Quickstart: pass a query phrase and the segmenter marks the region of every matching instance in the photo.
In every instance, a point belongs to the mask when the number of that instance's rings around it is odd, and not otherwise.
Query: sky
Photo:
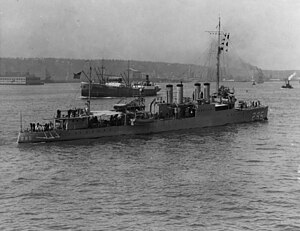
[[[35,58],[43,57],[85,59],[115,59],[197,64],[201,65],[203,55],[207,49],[212,36],[205,31],[216,30],[219,16],[221,18],[222,30],[230,33],[230,48],[243,60],[263,69],[280,70],[292,69],[300,71],[300,0],[294,0],[50,0],[0,0],[0,57],[14,57]]]

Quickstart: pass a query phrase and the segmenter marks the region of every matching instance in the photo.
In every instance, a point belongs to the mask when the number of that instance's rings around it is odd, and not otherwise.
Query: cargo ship
[[[20,121],[20,131],[16,142],[21,143],[68,141],[82,139],[87,139],[128,135],[147,134],[188,129],[200,129],[205,127],[209,127],[240,123],[245,123],[257,121],[265,121],[268,117],[268,106],[263,104],[259,101],[248,102],[236,99],[234,91],[224,86],[219,86],[220,60],[220,55],[223,49],[220,42],[221,30],[220,18],[219,20],[217,55],[217,71],[216,92],[211,94],[210,83],[195,83],[193,92],[191,96],[184,97],[184,90],[182,82],[176,85],[176,93],[172,84],[166,85],[166,98],[158,97],[154,98],[149,105],[148,111],[146,109],[145,100],[141,94],[132,100],[126,101],[121,101],[114,105],[111,110],[101,111],[91,110],[90,96],[85,107],[87,108],[62,110],[57,110],[56,116],[49,121],[43,124],[30,123],[30,127],[23,129],[22,120],[22,115]]]
[[[43,85],[44,83],[41,79],[40,77],[36,77],[34,74],[30,74],[29,72],[24,73],[18,72],[6,72],[6,73],[0,76],[0,85]]]
[[[96,73],[98,76],[99,82],[94,81],[86,75],[88,82],[81,82],[81,96],[84,97],[131,97],[139,95],[141,91],[143,96],[155,96],[161,90],[159,86],[149,81],[149,75],[145,75],[145,81],[132,82],[128,79],[130,79],[130,70],[134,74],[138,75],[139,80],[142,76],[142,73],[129,67],[128,64],[128,69],[127,78],[122,76],[111,76],[105,77],[103,72],[104,68],[102,64],[101,73]],[[84,73],[83,71],[79,73]]]
[[[149,77],[147,74],[145,82],[138,82],[129,84],[125,84],[122,77],[108,77],[106,83],[99,83],[91,82],[93,83],[83,82],[81,84],[81,97],[89,97],[89,90],[91,97],[132,97],[138,95],[142,92],[143,96],[155,96],[161,89],[159,86],[154,84],[149,81]]]

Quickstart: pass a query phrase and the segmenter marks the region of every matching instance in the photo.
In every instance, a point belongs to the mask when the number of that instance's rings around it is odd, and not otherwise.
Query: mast
[[[218,44],[217,59],[217,73],[216,88],[216,93],[218,94],[219,89],[220,75],[220,60],[221,48],[220,43],[221,25],[220,18],[219,16],[218,32]]]
[[[20,132],[23,132],[22,123],[22,112],[20,110]]]
[[[103,66],[104,61],[102,58],[101,71],[101,77],[103,82],[105,82],[104,79],[104,64]]]
[[[128,77],[127,83],[129,87],[130,84],[129,80],[130,70],[130,60],[128,60],[128,71],[127,76],[128,74],[127,79]]]
[[[89,84],[89,94],[87,104],[88,109],[88,113],[90,113],[90,107],[91,93],[91,85],[92,79],[91,75],[92,71],[92,67],[90,65],[90,71],[89,75],[90,73]]]
[[[90,64],[90,68],[89,77],[88,74],[85,73],[83,69],[80,73],[80,74],[83,73],[87,79],[89,84],[88,89],[89,89],[88,94],[88,99],[86,104],[87,106],[87,112],[90,113],[90,106],[91,96],[91,92],[92,76],[92,68]]]
[[[219,17],[218,26],[217,24],[218,30],[216,31],[205,31],[212,35],[218,35],[217,44],[218,42],[217,49],[217,65],[216,63],[217,68],[216,79],[216,92],[218,95],[220,80],[220,57],[221,53],[224,48],[224,45],[225,41],[226,41],[226,45],[225,46],[228,46],[228,40],[227,42],[226,39],[226,34],[224,34],[225,36],[222,41],[224,40],[224,43],[221,44],[221,19],[219,15]],[[229,33],[227,36],[227,40],[229,39]],[[223,35],[223,32],[222,33]],[[209,69],[208,70],[209,72]]]

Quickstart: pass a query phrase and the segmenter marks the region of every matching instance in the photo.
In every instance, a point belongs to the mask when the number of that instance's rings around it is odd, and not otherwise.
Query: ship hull
[[[285,89],[293,89],[293,87],[291,86],[283,86],[280,88]]]
[[[40,83],[23,83],[25,84],[21,83],[0,83],[0,85],[24,85],[22,86],[27,85],[44,85],[44,83],[42,82]]]
[[[126,135],[147,134],[189,129],[218,126],[229,124],[241,123],[267,120],[268,106],[261,106],[259,107],[240,110],[234,109],[204,113],[196,117],[185,118],[181,119],[160,119],[156,120],[151,123],[146,123],[143,125],[133,126],[129,125],[117,126],[110,126],[98,128],[94,128],[73,130],[56,130],[44,132],[20,132],[18,138],[18,143],[50,142],[84,139],[88,139]]]
[[[42,85],[45,83],[38,77],[30,77],[22,76],[19,76],[15,77],[0,77],[0,85]]]
[[[44,82],[40,81],[36,81],[32,82],[29,81],[25,82],[20,82],[4,81],[0,81],[0,85],[44,85]]]
[[[140,88],[136,88],[124,86],[117,87],[113,86],[107,86],[103,84],[96,83],[92,83],[91,85],[90,94],[91,97],[132,97],[142,94],[144,96],[155,96],[160,89],[160,88],[153,86],[146,86],[144,87],[142,92],[140,90]],[[84,83],[81,83],[81,96],[84,97],[89,97],[89,85],[90,84],[82,82]]]

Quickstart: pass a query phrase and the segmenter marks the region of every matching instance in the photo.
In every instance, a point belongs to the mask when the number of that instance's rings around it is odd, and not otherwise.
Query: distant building
[[[25,73],[17,72],[6,72],[6,73],[0,76],[0,85],[43,85],[44,83],[45,82],[41,81],[41,78],[34,76],[36,75],[30,74],[28,73],[30,72]]]

